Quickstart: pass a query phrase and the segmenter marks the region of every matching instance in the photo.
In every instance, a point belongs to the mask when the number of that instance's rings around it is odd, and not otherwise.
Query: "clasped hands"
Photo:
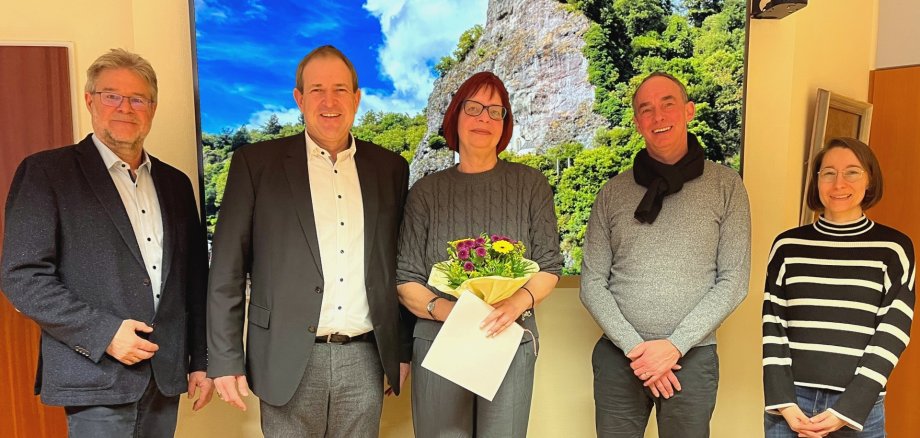
[[[815,416],[810,418],[796,405],[793,405],[778,409],[792,430],[800,437],[818,438],[826,436],[830,433],[840,429],[847,423],[835,415],[830,411],[826,410]]]
[[[675,392],[681,390],[680,382],[674,373],[682,367],[676,363],[681,357],[680,351],[667,339],[644,341],[635,347],[626,355],[631,361],[630,365],[636,377],[644,381],[643,386],[648,387],[655,397],[663,397],[667,399],[673,396]]]

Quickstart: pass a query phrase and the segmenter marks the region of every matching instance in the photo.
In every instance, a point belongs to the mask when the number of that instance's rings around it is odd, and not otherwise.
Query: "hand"
[[[133,365],[143,360],[150,359],[159,348],[157,345],[142,338],[135,333],[139,331],[143,333],[152,333],[153,328],[142,322],[130,319],[123,321],[106,350],[108,354],[120,362],[126,365]]]
[[[248,410],[241,397],[249,396],[249,389],[246,377],[244,375],[234,376],[229,376],[215,377],[214,382],[217,394],[220,399],[243,411]]]
[[[496,336],[502,332],[517,320],[523,312],[529,308],[531,303],[529,295],[524,292],[524,298],[517,291],[515,294],[494,304],[494,310],[484,319],[480,325],[480,329],[486,329],[488,338]]]
[[[404,383],[410,372],[411,368],[410,363],[400,363],[399,384],[400,391],[404,388]],[[387,396],[393,395],[395,392],[392,384],[385,390],[384,394]]]
[[[456,301],[445,299],[436,300],[435,308],[433,312],[432,312],[437,321],[443,322],[447,319],[456,303]]]
[[[838,430],[847,425],[845,421],[835,415],[830,411],[826,410],[815,416],[810,419],[812,431],[821,436],[825,436],[833,432]]]
[[[806,437],[817,438],[823,436],[814,432],[811,427],[811,419],[803,413],[799,406],[795,405],[780,408],[779,411],[786,421],[792,431],[797,433],[799,437]]]
[[[673,369],[668,371],[661,377],[653,382],[649,381],[646,381],[645,386],[649,386],[649,388],[655,397],[663,396],[666,400],[674,395],[675,391],[681,391],[681,387],[679,381],[673,371],[681,369],[680,365],[675,365]]]
[[[679,351],[669,340],[663,339],[642,342],[630,351],[626,356],[632,361],[630,365],[637,377],[646,382],[644,386],[650,386],[649,380],[653,382],[657,380],[676,365],[678,360],[681,356]]]
[[[207,377],[206,372],[202,371],[194,371],[188,375],[188,399],[194,398],[199,387],[201,390],[200,395],[193,405],[193,411],[197,411],[199,410],[209,403],[212,397],[214,386],[213,380]]]

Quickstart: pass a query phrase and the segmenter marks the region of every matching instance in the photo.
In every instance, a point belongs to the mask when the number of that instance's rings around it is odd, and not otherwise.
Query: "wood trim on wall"
[[[0,102],[12,103],[0,107],[0,141],[0,205],[5,205],[9,187],[17,167],[23,158],[36,152],[73,143],[75,129],[73,112],[71,48],[33,45],[17,46],[0,44]],[[18,312],[5,297],[0,299],[0,386],[0,427],[4,437],[63,437],[67,435],[65,416],[62,408],[44,406],[33,393],[39,346],[39,330],[36,324]],[[0,237],[3,232],[3,215],[0,213]]]
[[[920,66],[898,68],[887,68],[870,72],[869,100],[874,106],[870,144],[879,161],[883,173],[884,193],[882,200],[867,213],[872,219],[906,233],[912,240],[915,246],[915,260],[920,259],[920,192],[917,181],[917,167],[920,163]],[[886,429],[891,438],[915,437],[920,427],[920,418],[917,414],[920,403],[920,376],[917,372],[920,367],[920,325],[915,317],[911,334],[912,341],[903,354],[888,382],[886,400]],[[920,309],[915,307],[915,315]]]

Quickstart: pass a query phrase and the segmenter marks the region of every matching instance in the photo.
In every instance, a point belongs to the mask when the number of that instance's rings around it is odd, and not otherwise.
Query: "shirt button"
[[[322,293],[322,289],[320,287],[316,287],[314,291],[315,293],[320,294]]]
[[[155,297],[159,299],[160,298],[160,294],[156,294]]]
[[[341,199],[342,197],[342,195],[338,195],[338,198]]]
[[[340,278],[340,282],[344,282],[344,278]]]
[[[145,214],[146,211],[142,209],[141,212],[143,214]]]
[[[340,222],[340,223],[343,227],[345,224],[344,222]]]
[[[334,170],[334,173],[336,174],[339,172],[336,170]]]
[[[341,310],[342,308],[342,306],[338,306],[338,310]]]
[[[340,254],[344,254],[344,250],[340,250]]]
[[[149,243],[152,239],[148,237],[148,238],[146,239]]]
[[[312,333],[316,333],[316,327],[314,326],[309,326],[308,329],[309,332]]]
[[[155,265],[151,267],[154,269],[155,271],[157,268]]]

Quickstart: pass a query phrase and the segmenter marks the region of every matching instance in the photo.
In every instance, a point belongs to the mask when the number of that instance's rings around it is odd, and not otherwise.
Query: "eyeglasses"
[[[124,99],[127,98],[131,108],[137,111],[147,111],[150,107],[153,101],[140,97],[129,97],[110,92],[96,92],[91,93],[100,95],[102,104],[111,107],[120,107]]]
[[[487,106],[476,101],[467,99],[463,101],[463,110],[465,114],[475,117],[480,115],[484,109],[487,109],[489,117],[494,120],[499,121],[503,120],[507,113],[507,109],[500,105],[495,105]]]
[[[838,173],[842,175],[844,180],[848,182],[856,182],[860,180],[866,172],[863,169],[852,167],[839,172],[836,169],[828,168],[820,170],[817,174],[820,181],[824,183],[833,183],[837,181]]]

